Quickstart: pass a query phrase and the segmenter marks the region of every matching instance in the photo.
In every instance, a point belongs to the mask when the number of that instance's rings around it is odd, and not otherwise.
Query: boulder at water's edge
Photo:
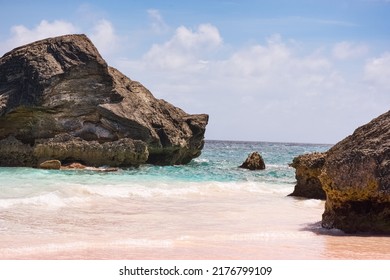
[[[39,164],[39,168],[43,169],[60,170],[61,168],[61,162],[58,160],[48,160]]]
[[[296,176],[297,182],[295,186],[294,191],[289,196],[301,197],[313,199],[326,199],[326,194],[322,187],[322,184],[319,178],[323,166],[325,162],[325,153],[313,153],[309,154],[306,154],[295,157],[290,165],[296,169]]]
[[[349,233],[364,232],[390,234],[390,111],[372,120],[367,124],[356,129],[354,133],[332,147],[326,154],[325,164],[319,177],[327,197],[322,222],[324,228],[337,228]]]
[[[91,166],[109,165],[114,166],[136,166],[143,163],[148,163],[164,165],[188,163],[191,159],[199,156],[204,144],[204,134],[208,119],[207,114],[191,115],[163,100],[154,98],[150,91],[138,82],[131,80],[116,69],[108,66],[90,40],[84,35],[67,35],[38,41],[15,49],[0,57],[0,166],[36,166],[41,162],[52,159],[59,160],[63,163],[79,162]]]

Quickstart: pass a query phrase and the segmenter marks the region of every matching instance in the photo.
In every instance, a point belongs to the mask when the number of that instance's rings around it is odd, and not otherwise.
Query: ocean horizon
[[[45,170],[33,168],[0,167],[0,259],[184,259],[277,259],[387,259],[390,246],[385,237],[348,235],[338,230],[327,230],[320,227],[321,216],[324,210],[324,201],[289,197],[295,186],[295,170],[289,166],[293,158],[304,153],[327,151],[333,145],[323,144],[206,140],[202,155],[186,165],[163,166],[143,165],[137,168],[122,168],[115,172],[99,172],[87,170]],[[237,168],[252,151],[258,151],[265,160],[266,170],[253,171]]]

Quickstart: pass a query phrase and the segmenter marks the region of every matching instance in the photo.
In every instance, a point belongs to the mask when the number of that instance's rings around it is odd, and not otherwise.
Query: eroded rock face
[[[265,169],[265,164],[263,159],[259,153],[257,152],[251,152],[253,153],[249,154],[247,158],[241,166],[238,167],[251,170],[261,170]]]
[[[200,154],[204,144],[204,135],[209,115],[190,115],[163,100],[156,99],[147,89],[138,82],[131,80],[115,69],[108,66],[89,39],[84,35],[68,35],[44,40],[17,48],[0,58],[0,166],[34,166],[46,159],[57,159],[63,161],[77,161],[94,166],[104,165],[121,166],[132,166],[147,162],[155,164],[184,164]],[[62,142],[58,140],[62,137],[67,138]]]
[[[297,182],[295,186],[294,191],[288,196],[293,196],[314,199],[326,199],[326,194],[322,187],[322,184],[319,178],[323,167],[325,163],[325,153],[313,153],[309,154],[305,154],[294,158],[290,166],[296,168],[296,176]]]
[[[123,138],[116,141],[112,141],[100,143],[94,140],[87,141],[80,138],[71,136],[67,134],[62,134],[46,140],[36,141],[33,152],[35,158],[53,158],[61,160],[64,163],[76,161],[80,161],[89,166],[101,166],[105,165],[112,166],[125,166],[138,165],[145,162],[148,157],[148,152],[147,147],[144,142],[127,138]]]
[[[325,163],[320,178],[327,196],[325,210],[322,221],[322,225],[327,228],[337,228],[347,232],[363,232],[390,233],[390,111],[355,130],[353,134],[334,146],[328,151]]]

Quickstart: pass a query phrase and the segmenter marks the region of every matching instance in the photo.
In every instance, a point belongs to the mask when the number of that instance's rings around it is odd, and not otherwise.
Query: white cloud
[[[343,60],[349,59],[358,58],[364,55],[368,52],[368,48],[366,45],[353,43],[351,42],[344,41],[339,43],[338,43],[334,46],[332,50],[332,54],[336,59]]]
[[[92,41],[103,56],[107,55],[114,52],[118,49],[119,45],[119,37],[116,35],[115,30],[111,22],[105,19],[102,19],[96,23],[96,24],[93,28],[93,30],[89,36]]]
[[[0,45],[0,51],[6,52],[13,48],[45,38],[58,36],[68,34],[76,33],[79,31],[78,28],[71,23],[66,21],[58,20],[51,22],[44,20],[42,20],[38,25],[33,28],[29,29],[23,25],[18,25],[11,27],[11,37],[4,44]]]
[[[271,36],[264,42],[236,48],[224,44],[218,29],[211,25],[202,25],[193,30],[183,26],[178,28],[172,36],[163,43],[153,45],[140,60],[122,61],[117,64],[119,68],[133,78],[142,82],[159,98],[163,98],[191,113],[210,113],[210,121],[207,134],[208,139],[227,139],[316,142],[336,142],[344,137],[359,125],[375,116],[375,112],[381,112],[390,98],[373,92],[371,96],[367,96],[368,85],[362,82],[362,58],[357,56],[369,51],[356,44],[344,45],[344,49],[351,49],[355,59],[345,64],[343,59],[336,59],[326,51],[326,46],[303,52],[300,44],[292,43],[278,35]],[[367,70],[366,77],[379,76],[370,74],[389,64],[390,54],[380,58],[375,64],[381,65],[372,70]],[[389,72],[384,72],[380,79],[385,80],[385,76],[390,78]],[[352,58],[351,54],[342,56],[340,51],[340,58]]]
[[[227,59],[220,63],[221,68],[212,70],[210,74],[219,75],[220,77],[229,76],[231,81],[245,85],[246,90],[243,94],[254,94],[268,97],[270,99],[282,96],[288,97],[292,95],[316,95],[324,92],[324,89],[332,87],[341,82],[341,80],[333,68],[331,62],[327,59],[316,54],[305,56],[298,56],[292,47],[285,44],[279,35],[274,35],[263,45],[258,44],[236,51]]]
[[[219,33],[219,30],[214,26],[210,24],[200,24],[195,32],[183,26],[179,27],[176,31],[176,34],[171,42],[175,44],[175,42],[179,46],[184,49],[191,50],[195,50],[199,48],[210,49],[217,47],[222,43],[222,39]]]
[[[291,57],[290,51],[282,42],[278,35],[274,35],[273,37],[267,40],[267,45],[264,46],[260,45],[253,45],[246,49],[243,49],[236,52],[224,63],[229,64],[224,68],[231,72],[235,75],[256,76],[268,75],[276,71],[281,67],[285,66]]]
[[[373,58],[367,61],[364,70],[365,80],[373,85],[378,88],[378,90],[390,90],[390,52],[386,52],[379,57]]]
[[[189,66],[194,66],[194,62],[199,66],[204,65],[207,59],[203,59],[208,56],[207,52],[212,51],[219,47],[222,43],[222,39],[217,28],[215,26],[208,24],[201,24],[195,31],[182,26],[176,29],[175,33],[171,39],[162,44],[154,44],[149,51],[145,54],[143,63],[149,64],[149,66],[164,69],[178,69]]]
[[[149,9],[147,12],[149,17],[151,21],[151,25],[154,32],[159,33],[165,33],[169,28],[167,24],[165,22],[159,11],[155,9]]]

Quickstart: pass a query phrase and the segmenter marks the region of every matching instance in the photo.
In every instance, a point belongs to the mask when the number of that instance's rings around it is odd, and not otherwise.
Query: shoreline
[[[349,236],[333,230],[329,236],[318,224],[324,211],[324,201],[300,199],[286,196],[294,189],[293,169],[286,164],[292,157],[303,152],[323,148],[318,146],[295,146],[259,143],[250,145],[206,141],[204,152],[198,162],[183,166],[144,166],[140,168],[106,173],[80,172],[62,172],[33,169],[1,169],[3,191],[0,196],[0,259],[135,259],[213,260],[222,259],[276,259],[280,260],[299,259],[386,259],[390,248],[386,237],[370,236]],[[254,149],[263,151],[267,168],[260,171],[243,170],[237,167],[249,151]]]

